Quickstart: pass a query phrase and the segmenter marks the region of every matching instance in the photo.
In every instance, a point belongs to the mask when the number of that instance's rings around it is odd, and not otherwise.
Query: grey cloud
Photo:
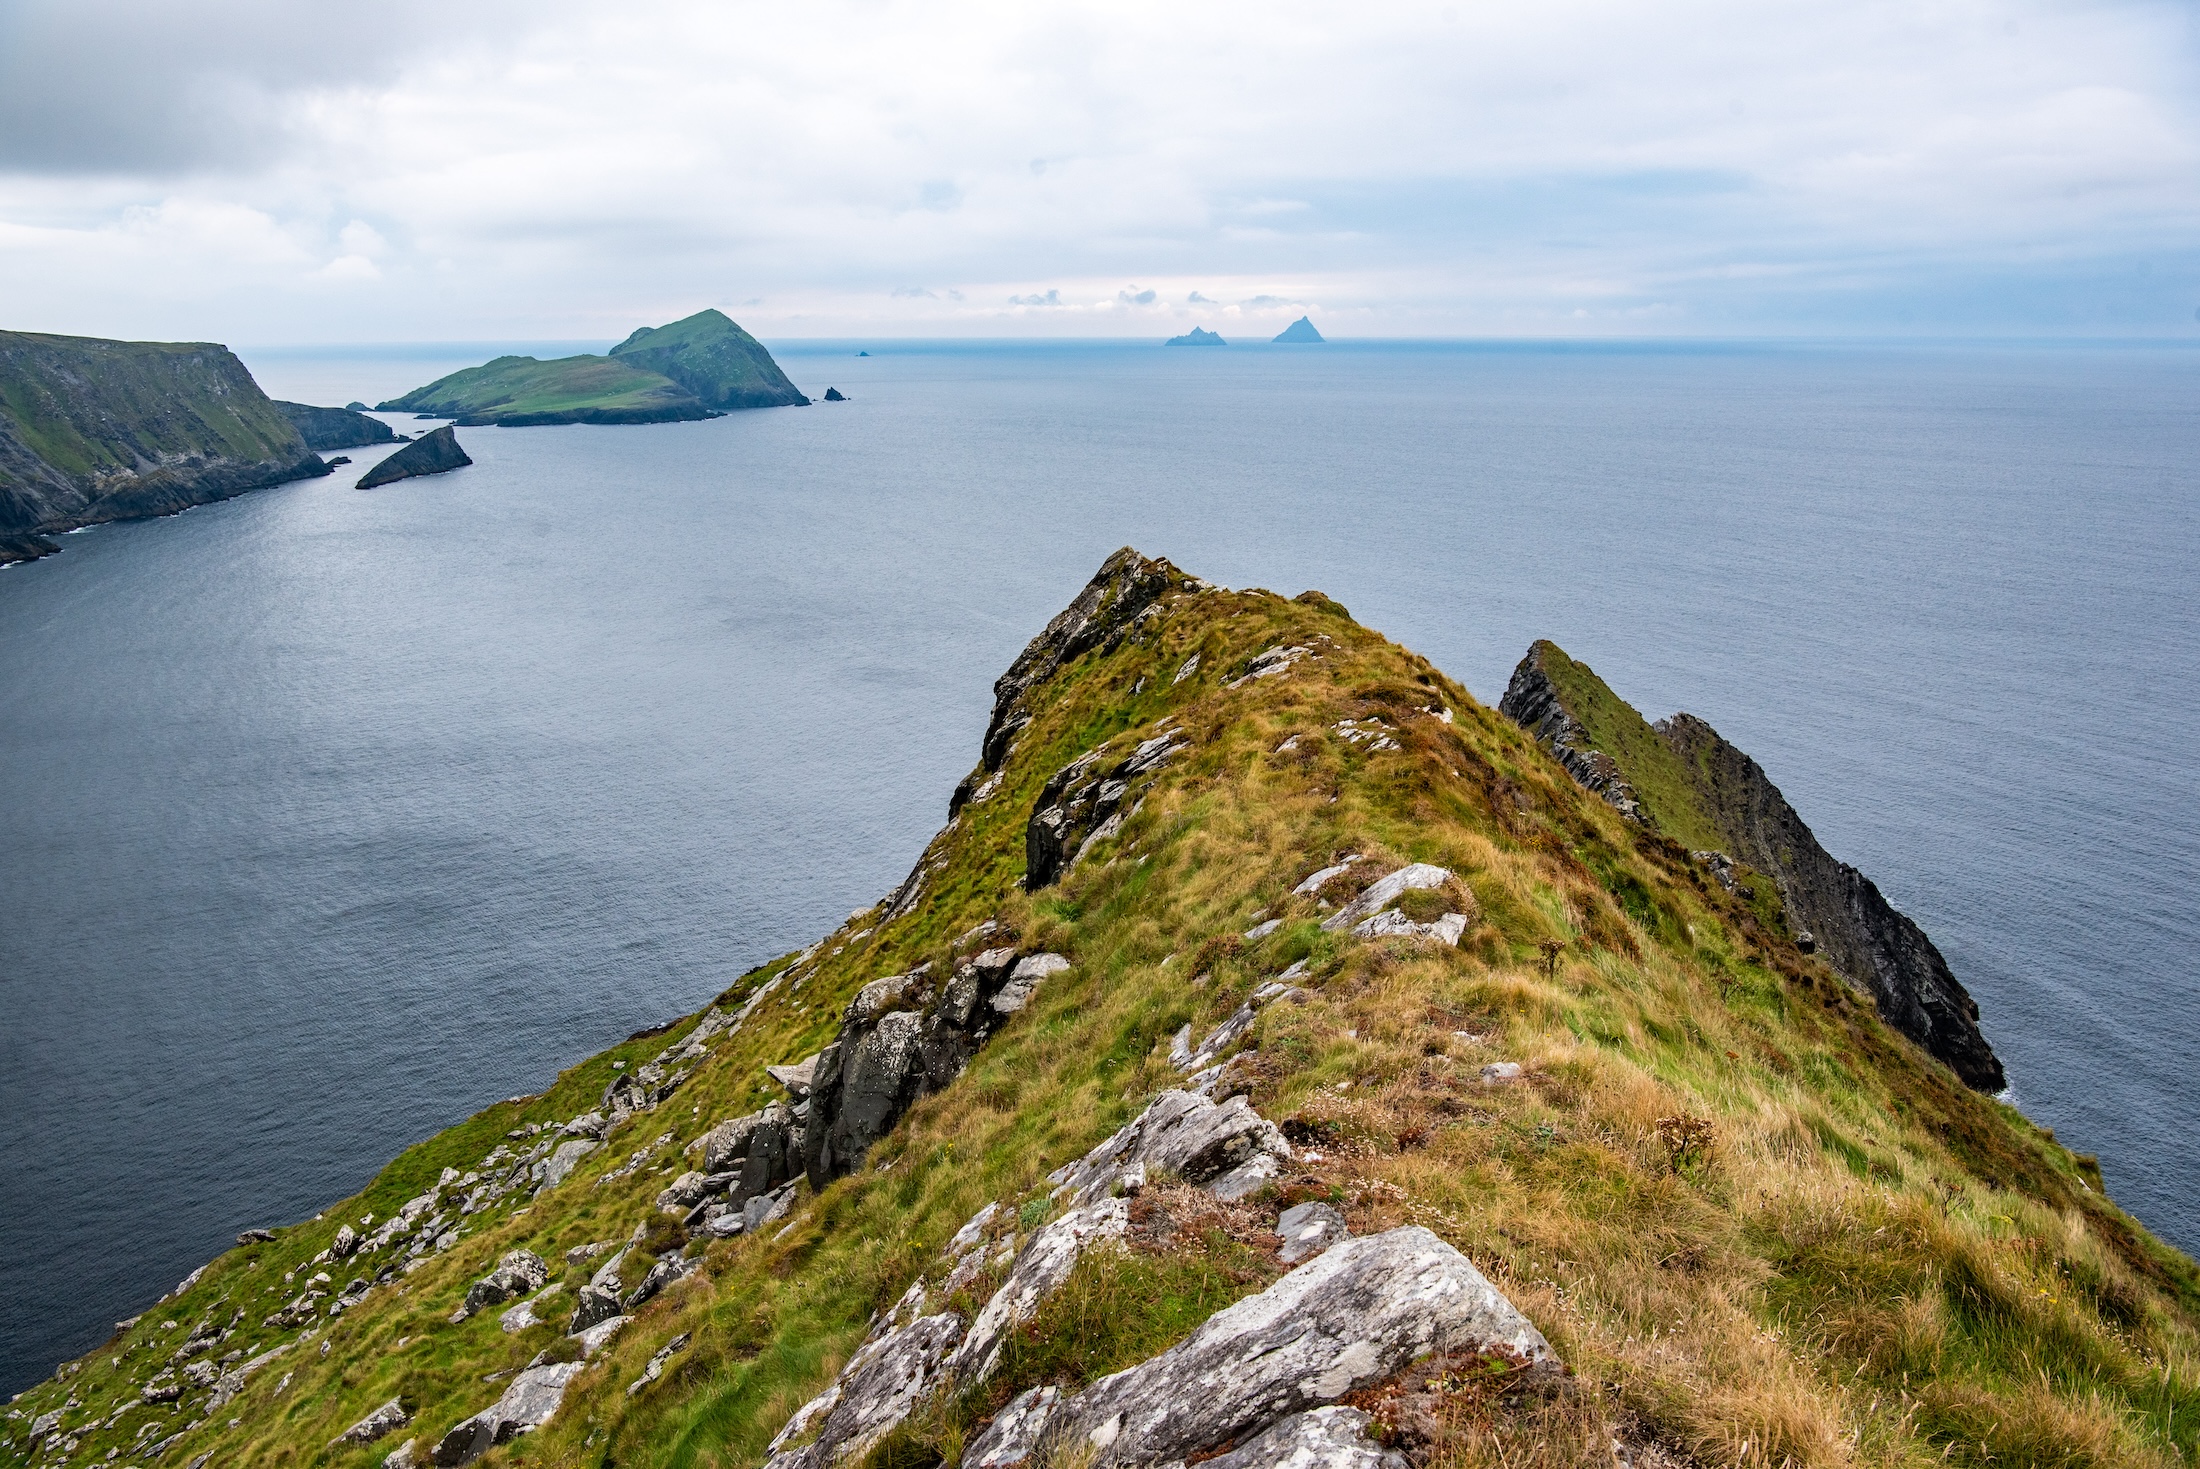
[[[1211,299],[1205,296],[1199,291],[1195,289],[1186,298],[1188,304],[1215,304]]]
[[[169,5],[130,0],[0,0],[0,171],[33,174],[162,174],[259,167],[298,143],[287,120],[290,98],[316,89],[387,86],[412,54],[450,42],[452,30],[441,10],[420,0],[397,0],[372,14],[295,0],[226,0],[225,4]],[[509,5],[501,1],[469,11],[459,29],[503,26]]]
[[[1126,288],[1118,292],[1118,302],[1128,305],[1151,305],[1157,300],[1157,292],[1150,288],[1134,292]]]
[[[1051,289],[1042,295],[1037,294],[1023,295],[1011,295],[1008,299],[1010,305],[1049,307],[1062,305],[1058,289]]]
[[[1262,294],[1248,299],[1241,303],[1244,308],[1261,309],[1296,306],[1300,303],[1289,299],[1272,295]]]

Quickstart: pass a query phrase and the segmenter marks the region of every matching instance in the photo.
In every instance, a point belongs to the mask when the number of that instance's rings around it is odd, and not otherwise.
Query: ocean
[[[2135,346],[1336,343],[1303,347],[891,342],[774,344],[798,385],[851,400],[669,426],[460,430],[474,468],[357,493],[358,467],[166,518],[67,536],[64,554],[0,573],[0,1298],[0,1390],[16,1391],[99,1341],[248,1227],[293,1221],[349,1194],[406,1145],[643,1027],[696,1008],[746,968],[809,941],[901,879],[976,757],[994,678],[1117,546],[1130,544],[1225,585],[1324,590],[1494,703],[1531,639],[1551,636],[1652,718],[1685,708],[1755,755],[1819,834],[1929,931],[1978,1001],[2021,1108],[2101,1163],[2113,1196],[2168,1239],[2200,1249],[2200,1095],[2184,1070],[2200,1030],[2200,350]],[[274,396],[371,403],[506,347],[242,352]]]

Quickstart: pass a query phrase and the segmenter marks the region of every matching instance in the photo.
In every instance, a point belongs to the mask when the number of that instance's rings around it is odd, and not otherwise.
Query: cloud
[[[1246,310],[1267,310],[1279,308],[1296,309],[1301,303],[1291,299],[1262,293],[1240,303]]]
[[[923,287],[911,286],[893,288],[891,295],[897,298],[914,298],[937,299],[936,293]]]
[[[670,0],[646,8],[490,0],[459,8],[391,0],[371,17],[318,0],[0,0],[0,322],[37,329],[260,340],[619,335],[705,300],[740,305],[752,329],[828,333],[903,322],[928,332],[1130,330],[1125,311],[1164,300],[1253,311],[1317,300],[1370,333],[1868,330],[1910,321],[1919,330],[2191,331],[2200,275],[2200,74],[2185,8],[2169,0],[1985,0],[1921,8],[1900,0],[1679,0],[1658,11],[1588,0],[1533,7],[1399,6],[1342,11],[1305,0],[1184,7],[1129,0],[1012,8],[823,0],[798,12]],[[897,294],[926,279],[955,280],[966,299]]]

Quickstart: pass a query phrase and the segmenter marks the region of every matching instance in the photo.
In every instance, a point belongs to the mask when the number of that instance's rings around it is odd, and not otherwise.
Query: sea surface
[[[355,1190],[402,1147],[642,1027],[695,1008],[749,966],[807,942],[900,880],[975,759],[995,677],[1114,548],[1129,543],[1225,585],[1324,590],[1494,703],[1531,639],[1552,636],[1651,717],[1686,708],[1756,755],[1826,842],[1926,926],[1978,1000],[2022,1108],[2101,1161],[2113,1195],[2172,1241],[2200,1249],[2200,994],[2200,349],[2107,346],[1329,344],[1321,347],[777,343],[796,382],[852,401],[665,426],[461,430],[473,468],[359,493],[351,469],[163,519],[72,534],[62,554],[0,576],[0,1390],[16,1391],[97,1342],[247,1228],[299,1219]],[[510,344],[243,355],[272,395],[376,402]]]

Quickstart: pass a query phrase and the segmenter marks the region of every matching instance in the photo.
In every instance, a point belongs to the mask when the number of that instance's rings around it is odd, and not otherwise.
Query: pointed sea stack
[[[1312,324],[1309,317],[1303,316],[1271,340],[1275,343],[1284,344],[1304,343],[1313,344],[1323,343],[1325,339]]]
[[[405,478],[440,474],[474,463],[457,442],[453,426],[445,425],[400,449],[379,463],[358,481],[357,488],[370,489]]]

